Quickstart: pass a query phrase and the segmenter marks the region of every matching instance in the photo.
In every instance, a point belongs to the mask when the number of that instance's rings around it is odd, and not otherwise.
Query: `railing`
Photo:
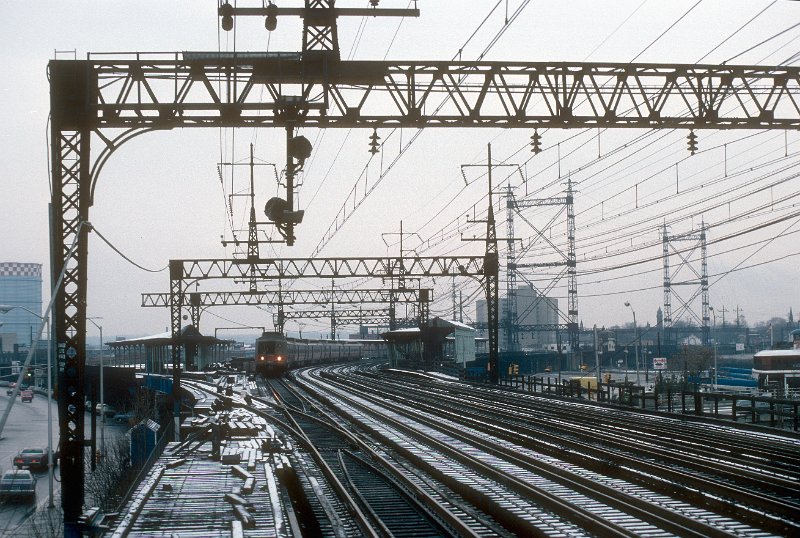
[[[778,428],[790,428],[795,431],[800,431],[800,399],[791,399],[749,395],[699,391],[695,386],[667,385],[657,386],[651,391],[646,391],[644,387],[630,383],[610,382],[606,383],[593,381],[589,386],[579,380],[519,375],[500,378],[499,385],[530,393],[588,400],[624,407],[676,414],[712,417],[742,423],[758,424]],[[486,381],[481,378],[467,380]]]
[[[162,454],[164,449],[168,443],[174,436],[174,423],[169,421],[159,437],[155,446],[147,459],[138,470],[137,474],[130,482],[130,486],[121,498],[117,504],[117,511],[123,510],[134,491],[139,487],[140,483],[145,475],[150,472],[154,464]]]

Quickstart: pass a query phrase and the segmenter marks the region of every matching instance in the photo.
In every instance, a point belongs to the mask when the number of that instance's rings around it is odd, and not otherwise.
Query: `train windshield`
[[[259,342],[258,353],[265,354],[273,354],[276,352],[277,342]]]

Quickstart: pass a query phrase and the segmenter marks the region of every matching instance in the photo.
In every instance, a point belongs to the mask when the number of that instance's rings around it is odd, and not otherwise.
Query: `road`
[[[9,416],[0,440],[0,473],[14,468],[13,459],[19,450],[29,447],[43,447],[47,445],[47,400],[38,392],[31,403],[22,403],[18,398]],[[19,524],[33,512],[35,505],[47,505],[48,489],[47,472],[37,472],[36,503],[17,501],[0,502],[0,535],[4,535]],[[57,405],[53,402],[52,412],[53,416],[53,432],[54,444],[58,444]],[[0,412],[4,412],[10,400],[4,388],[0,392]],[[60,490],[59,483],[54,479],[54,496],[57,500]],[[55,478],[59,477],[56,471]]]
[[[0,440],[0,473],[13,468],[13,458],[19,450],[29,447],[43,447],[47,445],[47,402],[43,394],[37,393],[32,403],[22,403],[18,398],[9,416]],[[11,535],[13,529],[25,521],[33,512],[36,507],[46,507],[48,499],[48,476],[46,471],[34,473],[37,479],[36,494],[36,503],[24,502],[0,502],[0,536]],[[125,430],[124,426],[116,425],[107,418],[105,432],[106,442],[123,434]],[[53,488],[54,492],[54,504],[60,507],[60,478],[58,466],[54,470]],[[59,431],[58,433],[57,403],[53,401],[52,408],[54,445],[58,445]],[[4,387],[0,387],[0,413],[4,412],[9,400]],[[91,416],[86,412],[85,435],[90,436]],[[100,425],[98,417],[98,439]]]

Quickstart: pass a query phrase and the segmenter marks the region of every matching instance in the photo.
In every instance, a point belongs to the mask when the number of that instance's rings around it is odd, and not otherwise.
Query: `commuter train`
[[[256,372],[264,376],[280,375],[292,368],[321,364],[357,360],[363,357],[363,345],[359,342],[355,342],[344,340],[310,340],[287,337],[280,333],[274,332],[265,332],[256,340],[254,361]]]

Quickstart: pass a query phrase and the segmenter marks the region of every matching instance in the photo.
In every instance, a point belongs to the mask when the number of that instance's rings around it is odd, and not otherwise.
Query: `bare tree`
[[[708,369],[713,363],[713,351],[703,346],[684,346],[677,358],[679,367],[689,376],[696,376],[700,373]]]
[[[85,501],[87,506],[98,507],[104,512],[116,510],[127,491],[138,470],[130,467],[129,445],[127,438],[123,437],[106,444],[106,451],[102,458],[98,458],[94,471],[89,471],[91,462],[87,459],[87,470],[85,478]]]

